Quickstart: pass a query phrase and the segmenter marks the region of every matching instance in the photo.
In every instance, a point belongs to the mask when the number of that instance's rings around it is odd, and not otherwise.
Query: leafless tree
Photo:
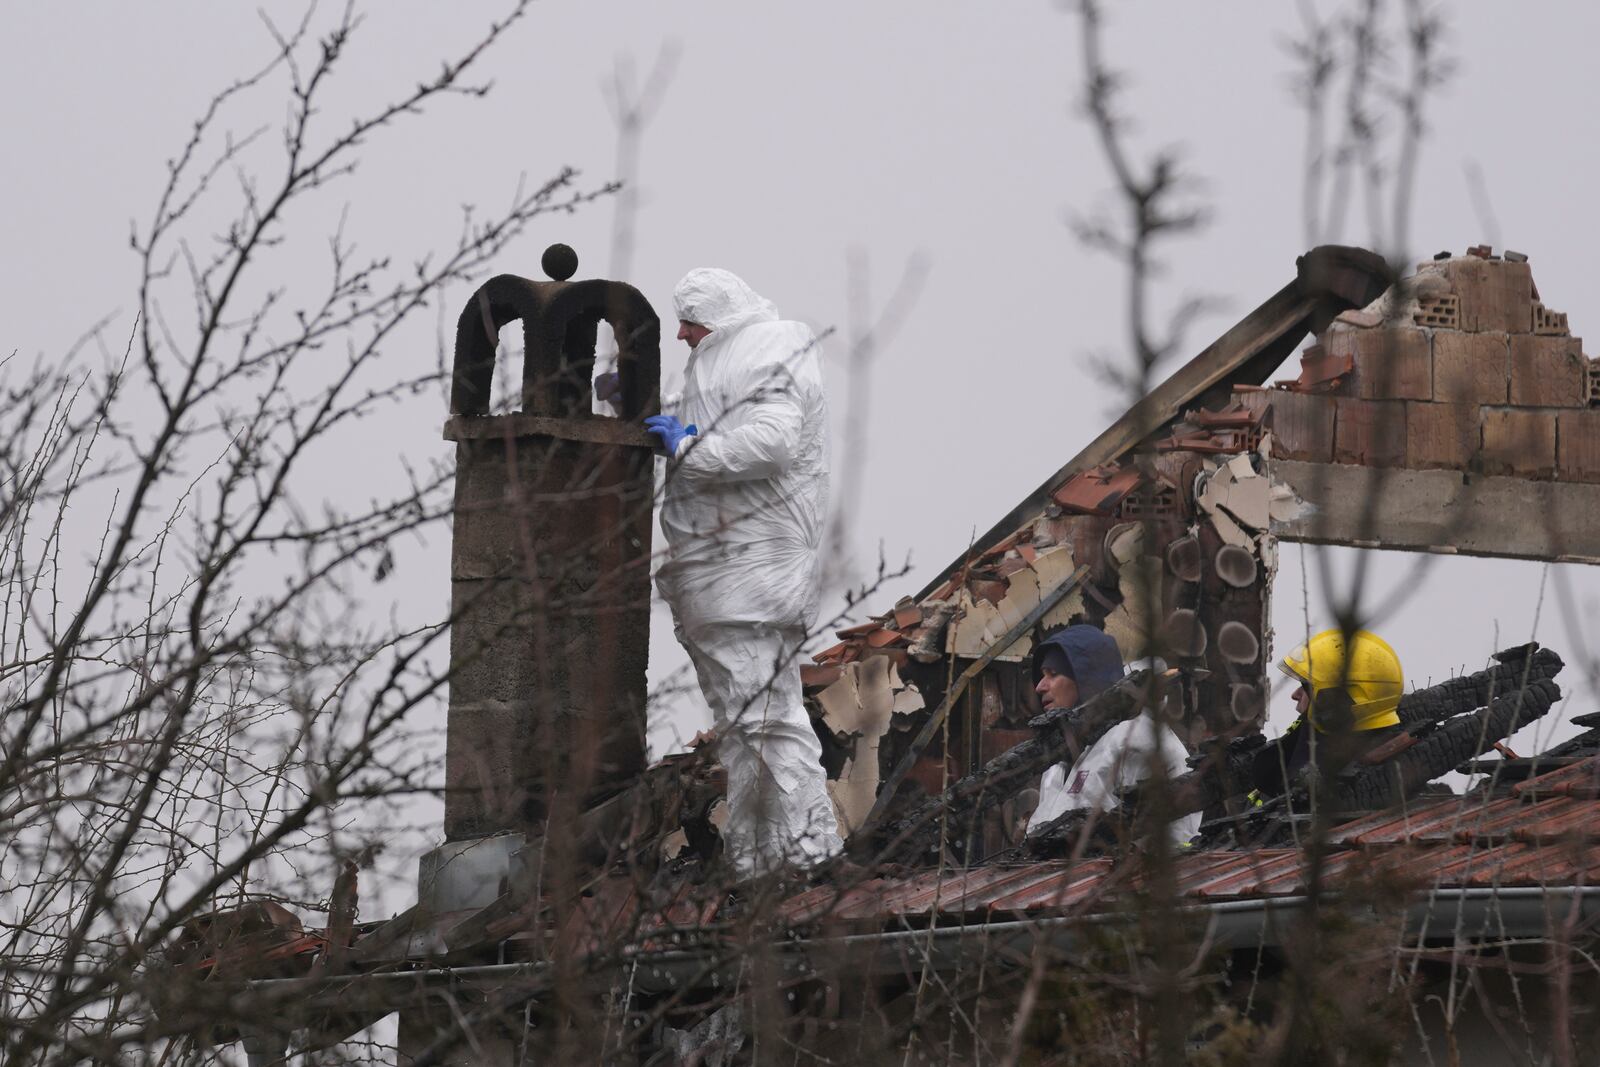
[[[439,460],[362,473],[351,450],[384,451],[361,427],[439,400],[447,371],[407,357],[415,325],[507,253],[545,215],[575,210],[614,187],[580,185],[573,170],[474,195],[503,197],[497,209],[463,213],[455,240],[443,249],[364,253],[346,236],[344,214],[328,233],[303,223],[307,207],[333,208],[366,149],[488,92],[482,69],[530,7],[522,1],[412,87],[365,111],[342,110],[332,98],[365,26],[353,6],[328,15],[312,7],[289,28],[268,22],[264,63],[211,98],[172,157],[158,201],[130,238],[141,269],[135,317],[97,325],[90,343],[58,360],[6,360],[0,455],[0,635],[0,838],[6,841],[0,885],[0,1038],[6,1063],[191,1062],[209,1055],[200,1036],[236,1022],[198,990],[175,988],[170,964],[200,947],[179,936],[200,917],[245,899],[280,901],[304,915],[328,911],[340,870],[371,867],[400,845],[411,798],[438,788],[436,724],[446,672],[443,613],[413,600],[383,617],[384,588],[415,580],[404,568],[409,546],[446,531],[454,472]],[[287,250],[326,248],[315,275],[290,277],[281,269]],[[276,103],[285,115],[279,124],[249,124]]]

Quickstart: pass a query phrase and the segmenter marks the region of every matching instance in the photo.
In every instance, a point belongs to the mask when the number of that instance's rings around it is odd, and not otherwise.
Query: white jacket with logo
[[[1039,803],[1027,822],[1029,834],[1073,809],[1114,810],[1120,794],[1153,774],[1155,767],[1161,767],[1170,780],[1187,772],[1187,751],[1172,729],[1145,712],[1115,725],[1081,753],[1071,765],[1055,764],[1044,773],[1039,788]],[[1174,820],[1169,827],[1173,845],[1182,846],[1198,833],[1202,815],[1198,812]]]

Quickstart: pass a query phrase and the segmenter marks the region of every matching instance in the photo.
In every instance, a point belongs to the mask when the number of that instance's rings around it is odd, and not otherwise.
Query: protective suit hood
[[[1087,624],[1077,624],[1069,626],[1040,642],[1033,653],[1032,668],[1035,685],[1041,676],[1044,657],[1049,649],[1057,649],[1066,656],[1078,688],[1079,702],[1087,701],[1110,687],[1125,675],[1120,651],[1114,640],[1102,630]]]
[[[674,290],[674,305],[679,320],[698,324],[718,333],[728,334],[750,323],[779,321],[779,314],[774,304],[758,294],[736,274],[720,268],[694,268],[681,279]]]

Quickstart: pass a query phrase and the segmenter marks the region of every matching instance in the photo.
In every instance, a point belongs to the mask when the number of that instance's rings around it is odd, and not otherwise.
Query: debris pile
[[[1259,416],[1238,405],[1220,413],[1190,412],[1137,464],[1095,467],[1064,483],[1033,523],[973,558],[922,602],[903,601],[891,612],[837,633],[842,641],[817,655],[803,677],[820,698],[841,680],[837,668],[885,654],[900,666],[982,656],[1029,614],[1046,605],[1038,632],[1088,619],[1114,637],[1128,662],[1156,653],[1171,661],[1203,666],[1217,679],[1218,729],[1259,718],[1264,703],[1254,681],[1261,675],[1261,629],[1265,585],[1274,565],[1268,530],[1273,518],[1291,516],[1297,504],[1287,487],[1271,485],[1265,461],[1270,441]],[[1002,663],[1024,664],[1034,645],[1031,631],[1000,647],[994,658]],[[1069,590],[1062,587],[1080,565],[1088,568],[1087,580]]]
[[[843,826],[858,829],[892,767],[910,752],[916,761],[906,774],[926,797],[971,774],[1031,735],[1026,724],[1039,711],[1027,663],[1038,635],[1083,620],[1105,628],[1129,662],[1153,656],[1187,671],[1200,693],[1190,706],[1197,713],[1173,723],[1189,743],[1258,726],[1265,712],[1266,591],[1276,564],[1270,523],[1293,517],[1299,504],[1288,487],[1274,484],[1267,470],[1272,441],[1260,413],[1238,403],[1216,412],[1192,408],[1166,427],[1147,452],[1085,470],[1061,483],[1033,521],[979,553],[921,600],[903,599],[891,611],[838,633],[841,642],[818,654],[802,673],[825,744],[841,753],[832,787]],[[912,732],[944,697],[952,656],[957,663],[992,660],[974,685],[952,743],[913,752]],[[1016,813],[1006,812],[987,833],[993,848],[1015,844]]]
[[[846,630],[802,672],[819,730],[840,754],[836,798],[852,827],[924,722],[942,702],[951,664],[993,658],[958,711],[948,747],[930,746],[907,776],[936,795],[1032,735],[1021,729],[1038,710],[1026,664],[1035,640],[1055,627],[1080,620],[1104,627],[1130,663],[1154,655],[1191,678],[1197,701],[1177,732],[1193,750],[1253,733],[1264,718],[1270,632],[1267,595],[1276,565],[1276,533],[1320,518],[1279,470],[1279,463],[1439,469],[1529,479],[1600,482],[1600,372],[1570,332],[1567,316],[1543,306],[1526,257],[1476,246],[1460,257],[1442,254],[1361,307],[1328,313],[1315,340],[1300,353],[1299,376],[1266,387],[1235,379],[1193,392],[1172,418],[1108,459],[1067,474],[1004,537],[977,548],[926,594]],[[1043,606],[1035,626],[1017,627]],[[869,705],[889,713],[860,714]]]

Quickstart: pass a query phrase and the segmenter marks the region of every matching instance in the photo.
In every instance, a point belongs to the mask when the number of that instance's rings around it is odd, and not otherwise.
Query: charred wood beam
[[[1505,737],[1547,713],[1560,700],[1560,689],[1552,679],[1543,679],[1494,700],[1488,707],[1449,719],[1442,723],[1421,727],[1421,735],[1400,734],[1414,742],[1394,758],[1376,766],[1356,764],[1327,784],[1323,803],[1342,820],[1367,812],[1390,808],[1420,793],[1427,784],[1473,756],[1489,751]],[[1201,829],[1210,846],[1220,842],[1289,843],[1291,825],[1311,819],[1307,781],[1288,792],[1240,815],[1211,820]]]
[[[1496,697],[1511,693],[1535,682],[1555,677],[1564,667],[1563,659],[1552,650],[1531,643],[1494,654],[1495,665],[1484,670],[1450,679],[1433,686],[1406,694],[1397,709],[1403,728],[1407,729],[1443,720],[1487,706]]]
[[[1572,716],[1568,721],[1570,725],[1584,728],[1585,732],[1540,753],[1535,759],[1541,762],[1558,759],[1573,758],[1586,758],[1600,753],[1600,711]]]
[[[1230,798],[1248,793],[1253,787],[1253,769],[1260,750],[1269,742],[1262,734],[1255,733],[1216,744],[1209,755],[1198,757],[1199,767],[1176,778],[1170,783],[1175,811],[1181,815],[1217,808]]]
[[[1428,731],[1441,722],[1470,734],[1470,726],[1454,727],[1455,719],[1492,703],[1530,692],[1559,673],[1565,664],[1555,652],[1532,643],[1495,653],[1494,666],[1403,695],[1397,711],[1406,732],[1384,748],[1398,760],[1412,754]],[[1197,768],[1171,782],[1176,811],[1179,815],[1214,809],[1232,797],[1244,795],[1253,788],[1252,770],[1260,749],[1268,742],[1260,734],[1254,734],[1215,745],[1210,753],[1198,760]],[[1433,773],[1434,778],[1450,771],[1459,763],[1493,747],[1493,743],[1509,734],[1498,734],[1484,748],[1476,749]],[[1430,752],[1444,751],[1440,747],[1411,757],[1413,763],[1431,761]]]
[[[1428,733],[1394,759],[1377,767],[1364,767],[1341,776],[1334,788],[1333,805],[1339,811],[1362,811],[1386,808],[1412,795],[1429,782],[1454,769],[1459,764],[1493,749],[1495,744],[1548,712],[1561,699],[1560,687],[1548,677],[1502,696],[1481,710],[1452,718]]]
[[[1030,834],[1017,850],[1020,854],[1031,860],[1078,855],[1093,855],[1117,851],[1125,842],[1122,831],[1134,822],[1125,817],[1107,817],[1105,813],[1082,808],[1069,810]],[[1118,816],[1125,816],[1133,814],[1118,811]]]

